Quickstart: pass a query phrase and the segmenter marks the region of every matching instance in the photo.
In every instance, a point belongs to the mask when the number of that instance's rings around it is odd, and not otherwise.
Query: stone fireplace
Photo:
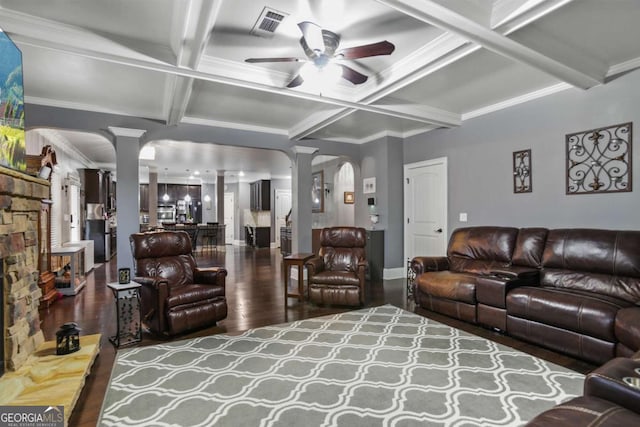
[[[39,274],[38,268],[39,245],[38,240],[39,214],[42,200],[49,197],[49,182],[0,166],[0,277],[2,277],[2,296],[1,300],[3,338],[2,342],[3,368],[10,370],[18,370],[43,341],[44,337],[40,327],[40,321],[38,309],[41,291],[38,285]]]

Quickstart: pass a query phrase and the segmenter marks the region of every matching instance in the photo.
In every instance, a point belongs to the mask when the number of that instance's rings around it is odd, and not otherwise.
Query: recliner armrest
[[[619,342],[632,351],[638,352],[640,349],[640,307],[636,305],[637,306],[623,308],[617,311],[615,322],[615,335]]]
[[[637,412],[640,407],[640,389],[627,384],[623,379],[625,377],[638,377],[635,369],[640,368],[640,361],[627,358],[615,358],[596,369],[587,375],[584,386],[584,394],[601,398],[615,403],[632,411]]]
[[[214,284],[222,286],[226,285],[225,284],[225,279],[227,275],[227,270],[222,267],[210,267],[206,268],[196,268],[194,271],[194,279],[195,283],[202,284]]]
[[[305,262],[305,267],[307,267],[310,275],[320,272],[324,270],[324,262],[322,257],[318,256],[313,256],[315,257],[311,258]]]
[[[410,267],[414,272],[417,275],[421,274],[428,271],[440,271],[449,270],[449,261],[447,257],[419,256],[418,257],[414,257],[411,261]]]
[[[157,292],[162,285],[168,286],[168,281],[160,277],[147,277],[137,276],[139,277],[134,277],[134,281],[140,284],[144,287],[151,288]]]

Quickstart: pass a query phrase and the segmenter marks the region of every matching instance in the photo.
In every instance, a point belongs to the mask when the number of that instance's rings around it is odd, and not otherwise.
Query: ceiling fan
[[[312,72],[330,74],[338,78],[342,77],[355,85],[361,84],[367,81],[367,76],[342,63],[345,60],[350,60],[382,55],[390,55],[396,47],[386,40],[375,43],[337,50],[340,42],[340,35],[322,28],[316,24],[308,21],[297,24],[302,33],[300,43],[308,59],[292,57],[270,58],[248,58],[244,62],[253,63],[280,62],[306,62],[299,72],[289,83],[286,87],[291,88],[301,85],[304,81],[306,72]]]

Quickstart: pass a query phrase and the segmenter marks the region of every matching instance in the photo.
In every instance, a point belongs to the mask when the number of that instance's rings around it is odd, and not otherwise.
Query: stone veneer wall
[[[38,218],[42,199],[48,199],[50,185],[47,181],[29,176],[0,166],[0,262],[4,262],[4,276],[3,283],[4,303],[3,312],[5,329],[3,332],[6,369],[17,370],[44,340],[40,325],[38,308],[41,291],[38,285],[38,257],[39,253],[38,236]]]

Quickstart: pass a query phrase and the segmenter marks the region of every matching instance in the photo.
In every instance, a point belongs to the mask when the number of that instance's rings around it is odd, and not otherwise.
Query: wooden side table
[[[115,336],[108,338],[116,347],[137,343],[141,341],[142,337],[140,297],[140,291],[141,285],[136,282],[132,281],[126,284],[120,284],[116,282],[107,284],[114,294],[116,305],[117,330]]]
[[[304,279],[303,270],[305,262],[314,256],[316,254],[310,253],[295,253],[283,258],[284,274],[284,294],[285,306],[287,305],[288,297],[297,297],[299,302],[304,300]],[[298,293],[293,293],[289,292],[290,273],[290,269],[293,265],[298,267]]]

